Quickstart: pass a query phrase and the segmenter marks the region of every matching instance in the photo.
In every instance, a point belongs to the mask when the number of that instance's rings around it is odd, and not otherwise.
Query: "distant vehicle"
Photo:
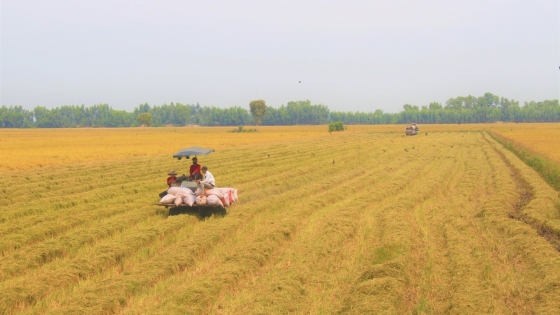
[[[405,132],[406,135],[409,136],[417,135],[419,131],[419,129],[416,123],[412,123],[406,127]]]

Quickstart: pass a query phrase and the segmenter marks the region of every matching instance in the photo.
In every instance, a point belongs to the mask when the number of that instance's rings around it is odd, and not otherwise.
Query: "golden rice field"
[[[531,146],[539,144],[526,135],[543,132],[538,125],[489,125],[421,126],[421,135],[406,138],[403,126],[349,126],[348,131],[329,134],[326,127],[259,127],[259,133],[227,133],[231,128],[142,128],[116,129],[0,130],[0,314],[558,314],[560,310],[560,196],[534,171],[492,139],[483,129],[489,129],[524,138]],[[207,217],[191,214],[173,215],[154,205],[165,186],[166,173],[172,168],[183,174],[191,161],[171,159],[171,153],[191,145],[214,147],[216,152],[199,160],[215,175],[218,186],[238,188],[240,201],[229,208],[227,214]],[[560,146],[558,137],[549,142]]]
[[[554,123],[547,124],[528,124],[520,125],[504,124],[491,129],[512,140],[530,149],[538,154],[542,155],[559,164],[560,166],[560,124]]]

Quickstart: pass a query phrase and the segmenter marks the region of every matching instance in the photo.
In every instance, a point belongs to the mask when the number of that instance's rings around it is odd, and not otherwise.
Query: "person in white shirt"
[[[215,186],[215,180],[213,176],[208,170],[207,166],[202,166],[201,170],[202,180],[196,180],[199,189],[204,193],[206,188],[207,189],[213,189]]]

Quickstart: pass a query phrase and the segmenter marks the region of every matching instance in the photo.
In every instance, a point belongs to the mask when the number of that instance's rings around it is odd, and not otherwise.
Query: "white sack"
[[[207,197],[203,195],[199,195],[201,196],[196,197],[196,200],[195,201],[197,205],[206,205],[207,203]]]
[[[175,196],[171,194],[166,194],[160,201],[160,203],[165,204],[169,204],[173,203],[176,197]]]
[[[212,188],[214,189],[207,189],[205,193],[205,194],[207,197],[211,195],[215,195],[220,199],[224,197],[224,191],[223,193],[222,189],[216,188]]]
[[[193,195],[187,195],[189,196],[184,196],[183,199],[184,204],[185,204],[192,207],[193,205],[196,201],[196,197]]]
[[[172,187],[168,189],[168,194],[176,195],[180,193],[184,195],[193,194],[193,191],[187,188],[179,187]]]
[[[222,202],[216,195],[211,195],[207,197],[207,204],[210,205],[218,205],[222,207],[224,206]]]

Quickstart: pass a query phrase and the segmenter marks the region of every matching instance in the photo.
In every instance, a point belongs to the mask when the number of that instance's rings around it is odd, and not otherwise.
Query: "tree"
[[[431,110],[441,110],[443,108],[441,104],[437,102],[431,102],[428,107],[430,111]]]
[[[152,115],[149,113],[141,113],[137,116],[137,120],[140,125],[150,126],[152,122]]]
[[[336,131],[344,131],[345,127],[342,121],[338,121],[340,122],[333,122],[329,124],[329,132]]]
[[[258,126],[264,116],[266,112],[266,105],[264,100],[254,100],[250,102],[250,111],[252,116],[253,116],[256,123],[258,128]]]

